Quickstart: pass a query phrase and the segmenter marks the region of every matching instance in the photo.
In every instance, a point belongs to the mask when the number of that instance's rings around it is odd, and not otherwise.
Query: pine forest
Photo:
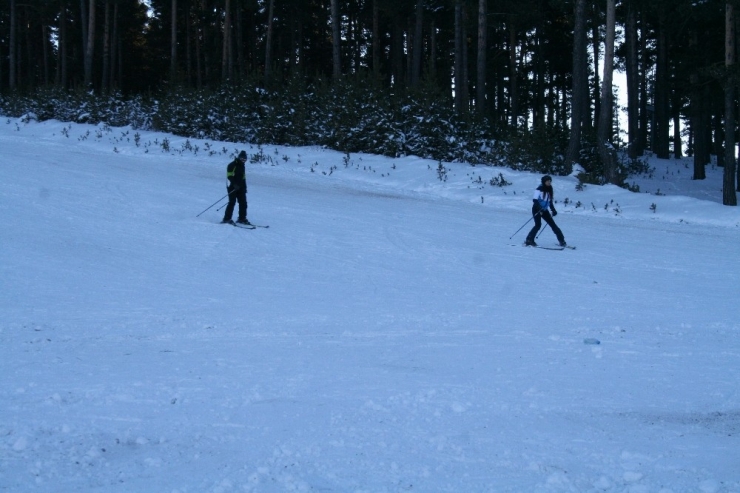
[[[501,165],[524,170],[568,175],[578,165],[582,182],[624,185],[627,175],[641,172],[648,153],[659,158],[693,157],[693,179],[705,179],[705,166],[713,162],[723,168],[723,204],[735,207],[740,181],[736,166],[738,99],[736,65],[737,0],[40,0],[3,0],[0,4],[0,115],[160,130],[194,138],[291,145],[321,145],[347,153],[364,152],[393,156],[414,155],[439,160]]]

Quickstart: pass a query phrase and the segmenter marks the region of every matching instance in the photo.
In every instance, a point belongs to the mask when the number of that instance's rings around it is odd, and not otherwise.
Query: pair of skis
[[[242,229],[246,229],[253,230],[259,228],[269,228],[269,225],[265,225],[253,224],[252,223],[246,224],[235,222],[231,221],[233,222],[222,223],[225,224],[229,224],[235,227]]]
[[[567,248],[568,249],[574,250],[577,248],[574,246],[569,245],[563,246],[542,246],[536,245],[538,246],[524,244],[523,246],[531,248],[537,248],[541,249],[550,250],[561,251]]]

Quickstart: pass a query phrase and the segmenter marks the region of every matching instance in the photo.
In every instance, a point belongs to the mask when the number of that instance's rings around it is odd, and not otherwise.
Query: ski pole
[[[229,204],[227,203],[225,204],[224,204],[217,209],[217,211],[220,211],[221,210]],[[231,191],[233,192],[229,192],[229,194],[235,192],[233,191],[237,191],[236,189],[234,190]]]
[[[536,238],[540,238],[539,237],[542,233],[543,232],[547,229],[548,225],[547,222],[544,227],[542,229],[537,235]]]
[[[198,217],[208,210],[210,209],[217,204],[222,200],[230,195],[231,192],[227,193],[224,197],[221,198],[210,206],[197,215],[196,217]]]
[[[509,239],[511,239],[520,231],[531,221],[533,220],[534,216],[532,216],[529,220],[522,225],[516,232],[511,235]]]
[[[526,222],[514,233],[511,235],[509,239],[511,239],[520,231],[531,221],[538,215],[543,211],[541,210],[535,214]]]

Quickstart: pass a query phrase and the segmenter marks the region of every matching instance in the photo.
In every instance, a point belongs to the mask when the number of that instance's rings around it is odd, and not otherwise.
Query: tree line
[[[712,155],[724,170],[723,203],[735,206],[740,183],[735,162],[737,104],[735,66],[737,0],[152,0],[5,0],[0,6],[0,94],[28,94],[49,87],[67,91],[83,91],[102,96],[115,92],[131,96],[221,90],[261,90],[281,93],[301,79],[304,92],[313,84],[355,84],[359,92],[371,81],[375,93],[391,98],[432,90],[460,119],[484,123],[491,135],[516,141],[518,135],[548,135],[561,141],[565,163],[584,163],[584,152],[592,148],[594,165],[584,167],[594,181],[622,184],[626,176],[614,150],[622,148],[633,161],[650,151],[660,158],[694,156],[693,178],[703,180]],[[626,74],[627,128],[620,128],[613,79],[615,69]]]

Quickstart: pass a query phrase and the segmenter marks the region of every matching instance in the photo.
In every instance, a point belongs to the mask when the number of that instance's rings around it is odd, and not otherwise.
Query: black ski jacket
[[[227,178],[231,187],[235,189],[242,189],[246,188],[246,184],[245,163],[238,159],[234,159],[227,167]]]

